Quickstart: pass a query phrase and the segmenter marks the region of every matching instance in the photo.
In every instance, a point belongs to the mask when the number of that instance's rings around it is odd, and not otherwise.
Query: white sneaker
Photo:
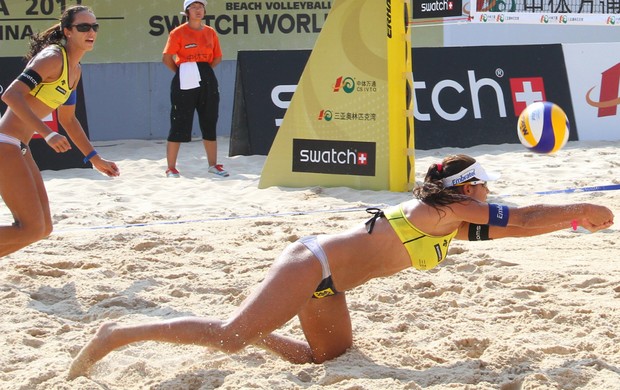
[[[208,168],[208,172],[211,173],[218,175],[218,176],[227,177],[229,176],[229,174],[223,167],[223,165],[219,164],[215,164],[217,165],[211,166]]]
[[[180,174],[179,171],[174,168],[169,168],[171,169],[166,170],[166,176],[169,178],[180,178]]]

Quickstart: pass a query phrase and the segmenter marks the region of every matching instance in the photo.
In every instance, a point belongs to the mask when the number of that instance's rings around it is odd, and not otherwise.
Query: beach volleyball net
[[[609,26],[620,26],[620,0],[471,0],[469,6],[469,21],[476,23],[501,23],[524,24],[588,25]]]

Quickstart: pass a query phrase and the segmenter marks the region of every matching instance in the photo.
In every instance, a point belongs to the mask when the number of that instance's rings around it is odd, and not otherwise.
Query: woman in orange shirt
[[[180,177],[179,171],[175,168],[181,143],[191,141],[191,136],[194,112],[198,112],[199,121],[204,146],[209,166],[208,172],[225,177],[229,175],[222,165],[217,163],[217,153],[216,130],[219,107],[219,86],[213,70],[221,61],[222,54],[218,38],[214,29],[203,24],[202,20],[205,16],[207,2],[203,0],[184,0],[184,9],[188,21],[171,31],[164,50],[162,62],[175,73],[171,85],[171,127],[167,141],[167,169],[165,174],[169,177]]]

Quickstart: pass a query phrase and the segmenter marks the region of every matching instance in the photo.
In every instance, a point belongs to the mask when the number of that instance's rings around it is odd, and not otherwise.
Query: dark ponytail
[[[34,57],[46,47],[52,45],[57,45],[62,44],[62,41],[66,38],[64,34],[64,28],[70,28],[74,21],[77,13],[85,11],[93,13],[89,7],[83,6],[73,6],[66,9],[61,16],[60,22],[41,33],[35,34],[30,37],[30,44],[28,53],[25,56],[25,60],[28,61]]]
[[[34,57],[46,47],[52,45],[61,43],[64,37],[64,34],[60,22],[41,33],[36,34],[31,36],[29,50],[25,57],[25,60],[28,61]]]

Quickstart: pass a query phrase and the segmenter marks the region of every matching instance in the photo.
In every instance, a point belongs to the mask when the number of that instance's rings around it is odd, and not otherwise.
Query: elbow
[[[12,89],[7,89],[0,97],[3,103],[7,105],[7,107],[11,107],[13,105],[14,99],[14,95],[11,90]]]
[[[65,119],[61,119],[60,115],[59,117],[58,115],[58,122],[65,130],[71,127],[71,123],[70,123]]]
[[[75,122],[72,120],[65,118],[61,118],[59,114],[58,119],[58,123],[60,124],[67,134],[71,136],[74,132],[75,126]]]
[[[173,57],[169,54],[163,54],[161,59],[162,63],[168,67],[169,67],[172,65],[174,65],[174,61]]]

